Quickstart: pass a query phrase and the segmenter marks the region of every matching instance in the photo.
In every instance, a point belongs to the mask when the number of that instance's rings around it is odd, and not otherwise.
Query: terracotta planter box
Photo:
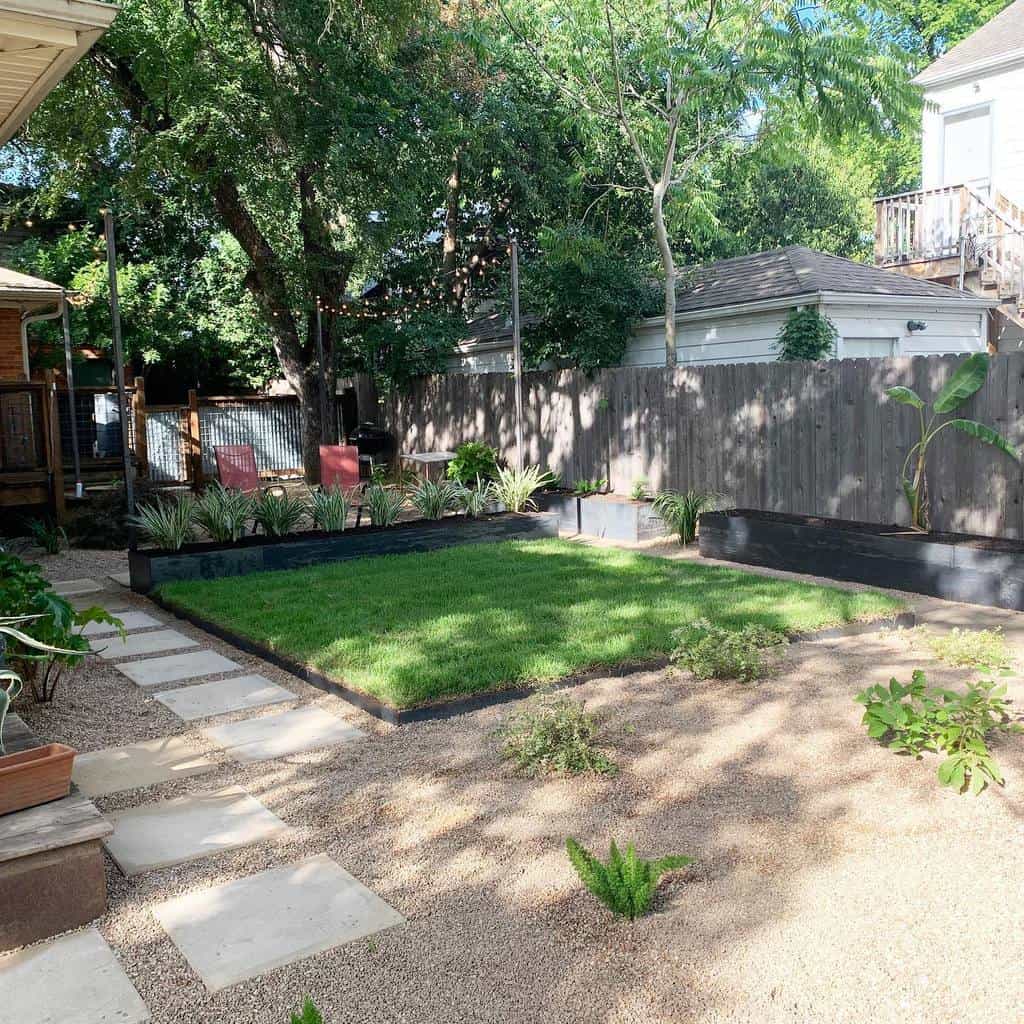
[[[1021,541],[960,534],[919,533],[897,525],[885,525],[736,509],[725,512],[704,513],[700,518],[699,549],[704,556],[924,594],[950,600],[1024,611],[1024,545]]]
[[[0,815],[18,811],[65,797],[69,794],[72,766],[76,750],[61,744],[50,744],[0,757]]]

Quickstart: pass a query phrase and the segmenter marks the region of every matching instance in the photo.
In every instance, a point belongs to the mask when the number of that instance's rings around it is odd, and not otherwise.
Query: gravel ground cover
[[[694,680],[671,670],[591,680],[572,691],[604,717],[604,737],[621,770],[616,778],[527,780],[516,777],[497,759],[493,731],[510,711],[497,706],[448,721],[392,728],[178,622],[174,626],[289,689],[302,704],[317,704],[368,732],[360,743],[249,765],[236,764],[202,738],[203,721],[189,726],[97,658],[75,677],[50,710],[23,703],[19,710],[45,739],[65,740],[85,750],[178,733],[219,763],[208,775],[98,799],[104,812],[225,785],[240,785],[294,828],[286,841],[274,841],[126,879],[108,863],[110,910],[97,924],[159,1024],[284,1024],[306,995],[314,997],[329,1024],[411,1022],[591,1022],[595,1024],[725,1022],[1017,1022],[1024,1004],[1024,738],[1006,736],[995,743],[1008,785],[975,798],[960,797],[936,784],[933,763],[905,760],[866,740],[852,695],[866,684],[923,667],[935,683],[961,684],[967,673],[942,666],[897,633],[790,646],[775,675],[752,686]],[[157,923],[151,908],[169,897],[325,852],[404,916],[408,923],[210,995]],[[604,853],[608,839],[633,840],[647,856],[687,852],[699,862],[664,882],[651,915],[631,925],[614,919],[582,889],[563,854],[567,834]],[[983,609],[986,624],[1003,623],[1019,658],[1024,659],[1024,616]],[[967,624],[980,610],[927,601],[919,606],[943,625]],[[46,562],[54,579],[95,574],[76,553]],[[153,608],[123,591],[124,607]],[[1024,687],[1015,676],[1010,693],[1024,705]]]

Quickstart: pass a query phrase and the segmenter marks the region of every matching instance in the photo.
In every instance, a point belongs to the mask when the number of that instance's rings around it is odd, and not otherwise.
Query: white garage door
[[[842,342],[842,358],[883,358],[895,355],[897,350],[897,338],[860,338],[854,337],[852,338],[844,338]]]

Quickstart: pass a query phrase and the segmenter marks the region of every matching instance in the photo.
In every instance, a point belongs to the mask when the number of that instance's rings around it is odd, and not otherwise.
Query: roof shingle
[[[926,85],[982,62],[1024,49],[1024,0],[1014,0],[1009,6],[947,52],[918,74],[914,80],[917,84]]]

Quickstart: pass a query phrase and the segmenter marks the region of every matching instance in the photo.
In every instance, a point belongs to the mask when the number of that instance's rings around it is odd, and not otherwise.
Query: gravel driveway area
[[[451,720],[390,729],[343,703],[196,630],[122,590],[115,605],[141,608],[291,690],[299,703],[320,705],[368,732],[351,745],[254,764],[238,764],[203,738],[209,720],[188,725],[97,658],[67,682],[52,709],[22,701],[18,710],[44,739],[70,742],[83,752],[158,736],[181,735],[219,762],[213,773],[96,800],[103,812],[219,786],[240,785],[295,829],[281,839],[125,879],[108,859],[109,911],[97,923],[158,1024],[285,1024],[308,994],[330,1024],[537,1024],[709,1024],[721,1022],[842,1022],[959,1024],[968,1019],[1004,1024],[1024,1020],[1024,737],[999,737],[994,746],[1008,783],[973,799],[942,789],[935,778],[935,759],[902,759],[867,739],[853,695],[867,684],[925,668],[933,682],[959,686],[968,673],[942,667],[901,633],[792,645],[774,675],[754,685],[699,681],[673,670],[591,680],[572,691],[603,716],[607,748],[622,770],[614,778],[529,780],[516,777],[498,760],[493,732],[515,705],[483,710]],[[406,923],[210,995],[155,919],[151,907],[172,896],[325,852],[405,917]],[[631,924],[613,918],[581,887],[564,854],[567,835],[605,855],[608,840],[633,841],[644,855],[690,854],[698,863],[663,882],[652,915]],[[925,615],[948,625],[1004,624],[1024,667],[1024,615],[921,601]],[[124,570],[124,555],[73,553],[41,561],[54,580]],[[1010,690],[1024,714],[1024,684],[1015,676]]]

